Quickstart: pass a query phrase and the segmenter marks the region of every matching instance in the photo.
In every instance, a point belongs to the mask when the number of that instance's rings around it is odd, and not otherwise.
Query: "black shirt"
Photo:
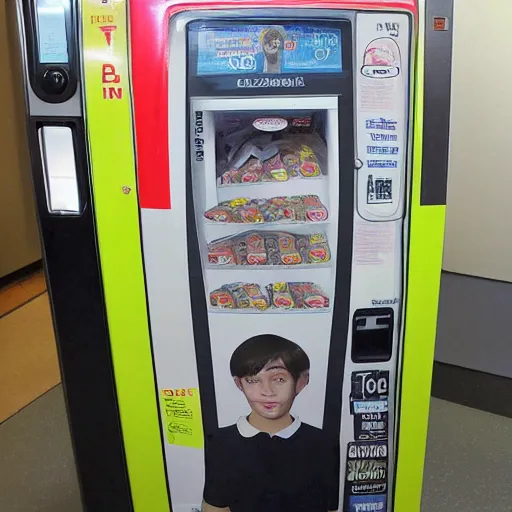
[[[206,479],[204,491],[204,499],[206,503],[219,508],[229,507],[231,512],[324,512],[338,510],[339,494],[339,441],[330,442],[323,431],[303,423],[295,433],[287,439],[260,432],[252,437],[244,437],[240,434],[236,425],[220,429],[217,433],[207,439],[206,450]]]

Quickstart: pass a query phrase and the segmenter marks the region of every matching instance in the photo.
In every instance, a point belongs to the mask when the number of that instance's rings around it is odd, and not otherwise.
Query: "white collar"
[[[251,425],[245,416],[241,416],[237,422],[237,428],[240,434],[245,438],[249,438],[253,437],[261,432],[258,429]],[[296,433],[301,426],[301,422],[299,418],[295,416],[293,423],[287,427],[278,432],[274,434],[270,434],[271,437],[277,436],[283,439],[288,439]]]

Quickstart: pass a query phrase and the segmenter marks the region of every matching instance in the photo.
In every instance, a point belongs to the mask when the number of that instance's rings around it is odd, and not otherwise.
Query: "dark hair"
[[[310,362],[309,358],[303,349],[295,343],[282,337],[272,334],[264,334],[252,337],[242,343],[234,352],[231,358],[230,365],[230,370],[233,377],[241,378],[255,375],[261,371],[269,362],[281,359],[284,365],[296,381],[300,376],[310,368]]]
[[[266,30],[263,35],[263,40],[266,44],[269,40],[274,39],[278,39],[282,42],[284,40],[283,36],[280,31],[274,28],[269,28],[271,29]]]

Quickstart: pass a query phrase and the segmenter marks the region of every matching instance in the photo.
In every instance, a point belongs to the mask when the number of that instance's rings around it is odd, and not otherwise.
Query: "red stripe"
[[[343,0],[258,0],[254,2],[242,0],[226,0],[222,2],[189,2],[175,3],[171,0],[130,0],[131,54],[132,78],[139,199],[141,208],[156,209],[171,209],[170,176],[168,146],[168,31],[170,17],[178,13],[186,10],[273,7],[289,7],[374,10],[389,9],[417,12],[417,0]]]

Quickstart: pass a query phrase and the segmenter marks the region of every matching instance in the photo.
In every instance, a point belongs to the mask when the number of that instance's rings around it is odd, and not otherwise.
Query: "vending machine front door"
[[[272,421],[289,421],[295,436],[310,435],[319,448],[309,474],[298,459],[294,475],[312,475],[302,486],[313,486],[315,460],[328,460],[333,452],[332,474],[319,479],[334,482],[328,491],[338,497],[329,510],[356,510],[359,505],[383,510],[392,499],[395,435],[395,401],[401,338],[404,269],[402,257],[408,142],[410,16],[406,14],[376,14],[337,10],[296,9],[291,20],[287,9],[222,11],[206,10],[178,14],[170,20],[169,39],[168,121],[171,209],[165,213],[142,208],[141,223],[149,309],[158,390],[163,394],[182,389],[200,393],[204,454],[179,434],[185,423],[163,418],[167,469],[173,510],[188,512],[204,498],[206,504],[236,510],[239,493],[253,495],[255,491],[240,475],[257,471],[267,463],[258,459],[251,468],[244,467],[243,439],[272,430]],[[221,497],[211,493],[219,463],[239,441],[243,446],[224,474],[234,490]],[[284,407],[274,386],[285,385],[287,375],[295,382],[296,392]],[[271,491],[263,487],[253,501],[266,511],[270,505],[263,499]],[[173,410],[175,396],[168,396],[166,413],[173,418],[182,412]],[[299,353],[303,359],[300,373],[291,361]],[[266,369],[280,375],[267,383]],[[285,499],[286,489],[277,489],[280,499]],[[305,458],[309,451],[297,449]]]

